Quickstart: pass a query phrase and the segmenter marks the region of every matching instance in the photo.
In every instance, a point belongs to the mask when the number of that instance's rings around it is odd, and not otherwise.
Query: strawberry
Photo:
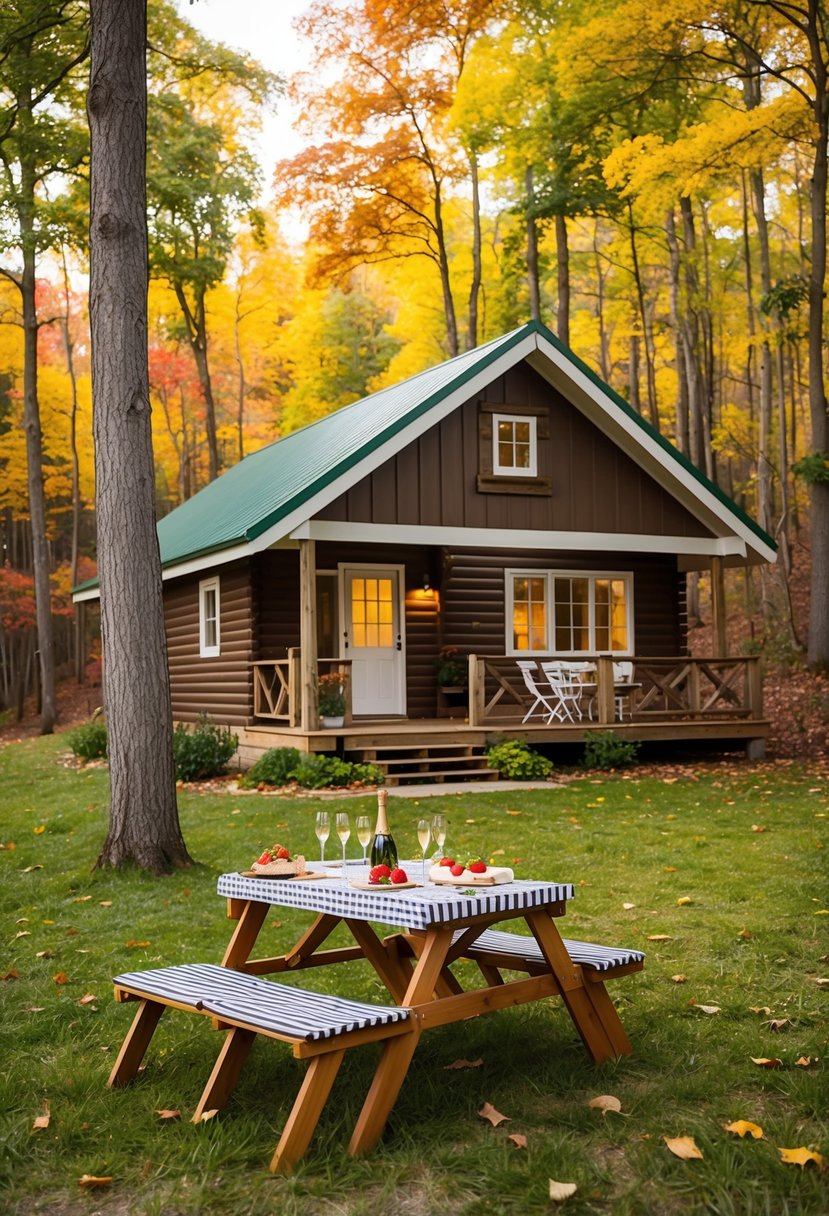
[[[288,849],[281,845],[277,847],[275,855],[276,859],[281,860],[290,860],[290,855]]]
[[[265,850],[257,860],[257,864],[264,865],[269,864],[272,860],[272,856],[269,850]]]
[[[386,879],[390,877],[391,871],[387,865],[381,863],[370,870],[369,875],[369,883],[379,883],[382,879]]]
[[[451,874],[456,877],[458,877],[462,875],[464,871],[464,866],[460,864],[453,864],[450,869]]]
[[[390,876],[390,882],[395,885],[407,882],[408,878],[406,872],[399,867],[391,871]]]
[[[469,871],[476,874],[481,874],[486,873],[487,867],[485,863],[482,860],[478,859],[477,860],[470,862],[468,866]]]
[[[450,867],[455,865],[455,858],[442,857],[439,863],[439,867]]]

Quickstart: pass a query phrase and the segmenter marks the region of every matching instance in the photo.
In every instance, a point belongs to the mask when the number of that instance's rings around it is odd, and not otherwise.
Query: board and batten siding
[[[522,363],[496,380],[318,513],[317,519],[408,525],[431,525],[587,532],[594,531],[673,536],[708,536],[711,532],[528,365]],[[479,491],[481,404],[541,410],[546,414],[545,435],[538,442],[539,477],[549,480],[549,493],[496,493]]]
[[[444,644],[458,645],[465,653],[503,655],[506,649],[505,572],[507,568],[534,570],[578,570],[628,572],[633,573],[634,643],[636,655],[645,656],[678,656],[686,653],[685,576],[677,571],[674,557],[605,552],[584,554],[478,550],[458,551],[444,552],[441,582],[441,608]]]
[[[214,571],[169,581],[164,586],[164,605],[173,714],[174,721],[193,722],[205,711],[217,724],[235,727],[249,724],[252,714],[252,683],[250,665],[254,650],[254,631],[249,561],[219,567]],[[201,657],[199,651],[199,582],[213,573],[220,579],[220,654],[214,657]]]

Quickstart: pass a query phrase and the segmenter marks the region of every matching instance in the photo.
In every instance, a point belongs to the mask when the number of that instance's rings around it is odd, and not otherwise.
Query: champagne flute
[[[364,867],[367,863],[367,847],[372,838],[372,827],[370,817],[362,814],[356,820],[356,830],[357,838],[363,850],[363,861]]]
[[[439,849],[443,852],[443,846],[445,841],[447,828],[445,815],[438,814],[432,817],[432,835]]]
[[[315,833],[320,844],[321,854],[321,864],[324,864],[324,852],[325,844],[330,834],[330,821],[328,812],[324,811],[320,811],[316,813],[315,829]]]
[[[351,833],[351,827],[348,813],[339,811],[336,815],[336,831],[342,845],[343,882],[347,882],[346,867],[346,845]]]
[[[422,853],[422,871],[423,885],[426,886],[426,854],[432,834],[432,825],[428,819],[423,818],[418,821],[417,828],[417,837]]]

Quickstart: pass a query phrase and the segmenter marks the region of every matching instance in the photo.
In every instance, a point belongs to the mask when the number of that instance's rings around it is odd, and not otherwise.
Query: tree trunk
[[[469,295],[468,328],[466,347],[469,351],[478,345],[478,315],[482,276],[481,253],[481,225],[479,180],[477,155],[473,148],[469,153],[471,180],[473,233],[472,238],[472,278]]]
[[[31,532],[41,696],[41,734],[53,733],[56,718],[53,624],[51,611],[50,564],[46,528],[46,512],[42,460],[42,436],[38,395],[38,323],[36,299],[35,166],[34,141],[31,145],[31,155],[26,154],[26,129],[31,122],[31,91],[25,88],[18,97],[19,116],[18,121],[21,131],[20,180],[18,214],[22,251],[22,274],[18,283],[22,305],[24,351],[23,387],[28,486]]]
[[[640,267],[636,242],[632,207],[629,207],[629,228],[633,273],[642,328],[642,336],[644,352],[649,419],[654,428],[659,430],[660,424],[656,394],[654,364],[654,353],[650,319],[648,313]]]
[[[534,174],[532,166],[527,166],[525,173],[525,183],[527,199],[526,224],[527,247],[526,254],[527,273],[531,319],[538,321],[541,320],[538,245],[538,233],[535,212]]]
[[[237,389],[237,458],[240,463],[244,458],[244,420],[246,393],[247,388],[245,374],[244,362],[242,353],[240,328],[242,318],[240,310],[240,299],[237,291],[235,305],[234,334],[236,359],[238,372]]]
[[[823,361],[824,296],[827,264],[826,240],[827,170],[827,141],[829,137],[829,97],[827,93],[827,66],[823,56],[821,4],[816,0],[808,0],[808,30],[815,84],[815,116],[818,135],[815,144],[810,188],[811,250],[809,285],[809,399],[813,451],[829,452],[829,421],[825,388]],[[811,568],[808,658],[811,665],[823,669],[829,668],[829,482],[812,484],[810,506]]]
[[[597,296],[597,317],[599,332],[600,364],[601,374],[604,381],[609,384],[610,376],[610,364],[608,335],[605,320],[604,296],[605,276],[601,261],[601,257],[598,245],[598,221],[594,221],[593,246]]]
[[[669,306],[671,322],[675,343],[675,362],[677,385],[674,438],[675,443],[679,450],[685,454],[689,453],[689,406],[687,373],[679,306],[680,286],[680,254],[676,231],[675,217],[672,209],[666,217],[666,232],[669,255]]]
[[[70,327],[70,287],[65,247],[62,251],[62,261],[65,313],[61,321],[61,328],[67,371],[70,382],[70,443],[72,514],[70,567],[71,571],[71,586],[75,586],[78,581],[78,574],[81,503],[79,481],[79,458],[77,440],[78,395],[74,359],[74,347]],[[85,671],[84,602],[74,604],[73,621],[73,662],[76,681],[83,683]]]
[[[215,406],[208,360],[208,346],[206,322],[205,292],[203,288],[198,289],[195,309],[191,309],[182,285],[176,282],[174,289],[185,320],[189,343],[194,357],[205,406],[205,422],[208,451],[209,478],[211,482],[218,477],[220,470]]]
[[[459,346],[456,313],[452,292],[449,260],[442,214],[442,199],[438,179],[433,169],[432,173],[435,193],[435,216],[434,229],[437,245],[437,259],[441,282],[448,353],[450,357],[455,357],[459,352]]]
[[[569,324],[570,316],[570,277],[568,236],[565,216],[556,214],[555,219],[555,228],[557,271],[557,334],[561,342],[569,348],[570,342]]]
[[[130,861],[157,874],[191,864],[178,821],[172,751],[172,719],[163,612],[160,561],[155,525],[153,456],[151,436],[147,342],[147,302],[148,280],[145,163],[146,137],[146,0],[91,0],[91,67],[88,106],[91,145],[90,268],[90,312],[97,492],[98,550],[111,795],[109,832],[96,865],[117,866]]]

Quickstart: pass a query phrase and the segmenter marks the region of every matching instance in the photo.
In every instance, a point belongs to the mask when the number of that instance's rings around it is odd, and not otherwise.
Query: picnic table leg
[[[424,936],[419,933],[413,932],[406,934],[398,934],[384,940],[387,948],[394,949],[397,957],[403,959],[406,951],[406,962],[411,964],[411,956],[419,958],[424,945]],[[435,995],[439,998],[461,994],[464,990],[450,969],[448,965],[443,965],[435,986]]]
[[[222,960],[222,966],[243,971],[265,920],[273,908],[270,904],[250,900],[246,903]]]
[[[603,1002],[587,990],[594,986],[585,984],[580,966],[573,964],[553,920],[542,910],[527,912],[526,920],[561,990],[561,996],[579,1034],[594,1062],[599,1063],[628,1053],[632,1050],[617,1013],[609,997]]]
[[[329,1095],[346,1050],[340,1049],[315,1056],[310,1062],[303,1082],[284,1128],[269,1168],[274,1173],[290,1174],[295,1164],[305,1153]]]
[[[135,1077],[165,1006],[145,998],[140,1003],[130,1028],[125,1038],[107,1082],[108,1087],[122,1087]]]
[[[350,1141],[348,1151],[351,1156],[358,1156],[367,1153],[376,1145],[405,1078],[419,1039],[419,1027],[415,1026],[411,1034],[401,1035],[386,1042],[373,1080]],[[438,928],[427,930],[426,940],[408,987],[401,1003],[407,1007],[431,1001],[452,942],[452,929]]]
[[[225,1041],[193,1115],[191,1121],[196,1124],[201,1121],[205,1112],[222,1109],[228,1100],[235,1087],[245,1061],[256,1037],[255,1032],[236,1027],[227,1032]]]
[[[367,922],[350,919],[344,919],[346,924],[363,952],[365,958],[369,961],[396,1003],[401,1003],[411,980],[411,971],[404,967],[396,951],[388,949],[375,933]]]

